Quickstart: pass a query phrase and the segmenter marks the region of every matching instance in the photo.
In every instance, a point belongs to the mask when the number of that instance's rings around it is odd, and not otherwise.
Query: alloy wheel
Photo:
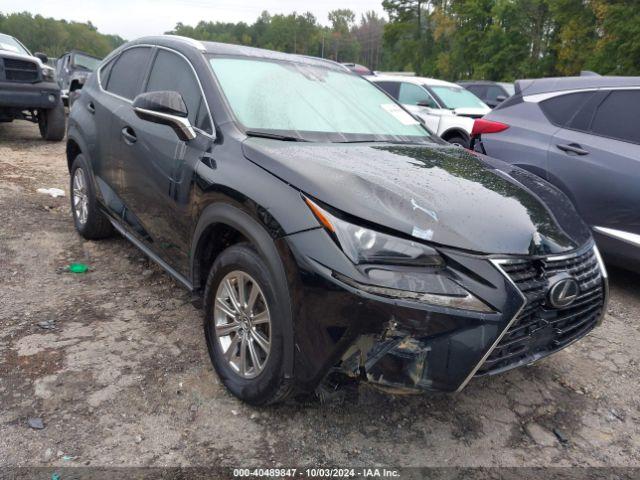
[[[87,183],[85,174],[82,168],[76,168],[73,179],[73,207],[78,221],[82,226],[86,223],[88,215],[88,206]]]
[[[269,356],[271,345],[271,319],[266,299],[262,290],[254,278],[245,272],[238,270],[229,273],[223,278],[218,287],[215,298],[214,315],[215,334],[225,360],[232,369],[240,376],[247,379],[254,378],[262,372],[266,365]]]

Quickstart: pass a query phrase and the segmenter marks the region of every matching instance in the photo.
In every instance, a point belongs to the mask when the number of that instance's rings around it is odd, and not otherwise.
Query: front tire
[[[233,395],[250,404],[264,405],[284,400],[292,390],[284,377],[283,358],[286,338],[283,319],[286,311],[292,307],[287,289],[277,284],[263,259],[249,244],[243,243],[228,248],[219,255],[209,273],[205,290],[205,333],[211,361],[222,382]]]
[[[56,106],[50,109],[41,109],[38,113],[38,123],[41,136],[44,140],[51,141],[60,141],[64,139],[66,128],[66,117],[64,105],[61,98],[56,105]]]
[[[97,199],[90,175],[90,167],[89,163],[81,153],[74,159],[71,170],[70,188],[71,206],[75,227],[79,234],[85,238],[91,240],[106,238],[112,235],[114,231],[113,227],[103,212],[99,210]]]

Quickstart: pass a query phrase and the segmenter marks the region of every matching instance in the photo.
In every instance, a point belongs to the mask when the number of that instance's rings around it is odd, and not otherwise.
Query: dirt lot
[[[201,313],[191,305],[190,295],[122,238],[98,242],[83,241],[74,231],[67,197],[55,199],[35,191],[41,187],[69,188],[63,143],[41,142],[35,127],[24,122],[0,126],[0,466],[140,465],[312,466],[546,466],[551,465],[640,466],[640,323],[640,276],[612,270],[612,298],[604,324],[582,341],[535,366],[472,382],[463,393],[453,396],[390,396],[364,386],[344,402],[290,404],[260,409],[247,407],[227,394],[210,365],[203,336]],[[84,276],[60,271],[72,260],[87,263],[93,270]],[[45,429],[29,428],[28,418],[41,417]]]

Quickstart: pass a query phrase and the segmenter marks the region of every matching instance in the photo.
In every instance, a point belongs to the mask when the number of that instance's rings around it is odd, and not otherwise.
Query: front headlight
[[[444,273],[445,262],[435,249],[420,243],[386,234],[347,222],[333,215],[306,197],[303,198],[318,220],[332,235],[348,258],[357,266],[370,283],[359,282],[338,273],[334,273],[335,278],[350,286],[375,295],[445,307],[488,313],[493,312],[491,308]],[[399,270],[391,265],[405,267]]]
[[[337,239],[343,251],[354,264],[375,264],[408,265],[438,267],[444,266],[444,262],[435,249],[419,243],[389,235],[357,225],[352,224],[336,217],[320,207],[308,198],[303,198],[316,217]]]
[[[42,76],[44,81],[53,82],[55,81],[55,70],[52,68],[47,66],[43,66],[42,71]]]

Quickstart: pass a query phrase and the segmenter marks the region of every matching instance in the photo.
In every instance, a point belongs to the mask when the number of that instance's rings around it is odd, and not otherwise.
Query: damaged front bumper
[[[341,256],[335,254],[333,242],[327,242],[322,230],[312,230],[287,237],[288,246],[294,257],[298,272],[294,295],[296,309],[294,377],[297,383],[311,390],[329,373],[338,372],[370,381],[396,391],[410,390],[452,392],[461,390],[482,367],[482,375],[507,370],[504,365],[520,366],[532,362],[566,346],[553,344],[555,332],[574,328],[563,316],[562,312],[553,312],[522,293],[521,289],[503,269],[500,262],[490,258],[442,249],[438,249],[447,262],[447,273],[466,289],[492,307],[492,312],[475,312],[380,296],[369,293],[357,284],[358,273],[350,262],[340,263]],[[599,263],[588,287],[602,292],[602,296],[589,297],[589,318],[579,317],[580,327],[572,341],[585,335],[598,323],[604,309],[606,281]],[[526,330],[528,337],[512,337],[511,326],[531,321],[521,315],[531,313],[534,306],[546,315],[547,320],[535,318],[537,323]],[[493,371],[482,365],[502,360],[489,358],[493,351],[509,356],[514,354],[505,343],[513,342],[519,348],[517,361],[496,363],[500,368]],[[530,352],[522,346],[532,347]]]

